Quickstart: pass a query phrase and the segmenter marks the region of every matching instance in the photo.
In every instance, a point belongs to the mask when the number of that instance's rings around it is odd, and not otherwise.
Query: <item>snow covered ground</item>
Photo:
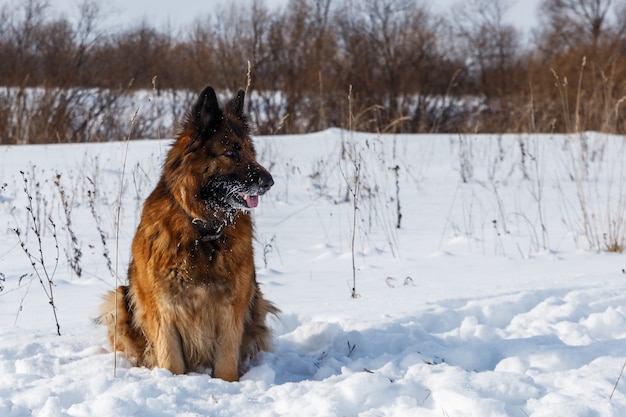
[[[156,182],[169,141],[133,141],[129,143],[0,147],[0,326],[0,416],[464,416],[626,416],[626,380],[617,381],[626,360],[626,257],[605,250],[626,236],[626,152],[624,139],[591,133],[573,136],[481,136],[427,135],[386,136],[332,130],[303,136],[256,137],[259,157],[277,182],[255,211],[257,272],[265,294],[283,310],[280,320],[271,320],[276,347],[236,383],[227,383],[204,374],[175,376],[164,370],[133,368],[119,355],[116,376],[104,329],[93,324],[101,295],[115,285],[115,264],[123,281],[131,242],[143,201]],[[51,305],[13,228],[33,257],[38,272],[45,278],[33,225],[41,228],[43,261],[54,282],[53,293],[61,333],[58,337]],[[119,240],[115,230],[120,189],[122,193]],[[357,298],[352,298],[354,255]],[[33,217],[27,209],[27,189],[31,197]],[[401,228],[396,228],[399,204]]]

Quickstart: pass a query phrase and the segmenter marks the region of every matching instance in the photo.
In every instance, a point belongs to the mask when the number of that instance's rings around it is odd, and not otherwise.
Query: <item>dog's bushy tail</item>
[[[110,291],[104,296],[104,300],[100,310],[100,314],[97,320],[98,324],[106,325],[108,329],[108,337],[111,348],[124,353],[127,359],[131,360],[136,365],[141,363],[145,354],[146,344],[146,340],[142,333],[133,325],[133,321],[131,303],[128,286],[120,286],[114,291]]]
[[[266,316],[270,314],[278,316],[280,311],[274,304],[264,298],[262,293],[257,284],[255,293],[251,301],[249,310],[246,319],[244,332],[241,349],[241,359],[242,365],[253,363],[258,359],[258,355],[263,351],[270,352],[273,348],[272,344],[271,331],[266,324]]]

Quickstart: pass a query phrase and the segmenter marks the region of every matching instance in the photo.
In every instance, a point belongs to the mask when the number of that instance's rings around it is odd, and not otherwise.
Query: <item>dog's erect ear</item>
[[[235,97],[230,101],[227,107],[227,113],[235,116],[239,119],[244,119],[244,107],[245,91],[241,88],[237,93]]]
[[[191,120],[195,126],[200,137],[204,137],[213,133],[217,126],[223,116],[219,106],[215,91],[212,87],[208,86],[201,92],[195,105],[192,111]]]

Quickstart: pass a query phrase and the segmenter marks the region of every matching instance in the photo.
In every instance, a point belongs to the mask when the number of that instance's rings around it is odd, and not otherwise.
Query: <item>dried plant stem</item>
[[[354,165],[354,180],[352,184],[344,174],[344,177],[348,190],[352,194],[353,200],[353,219],[351,239],[351,248],[352,270],[353,283],[351,293],[352,298],[357,298],[360,296],[356,291],[356,276],[355,253],[355,247],[356,227],[358,211],[358,202],[360,183],[360,176],[361,162],[360,155],[355,151],[351,158]],[[352,85],[349,86],[348,103],[349,131],[352,131]],[[344,146],[342,146],[342,157],[347,156],[345,152],[346,150]]]
[[[552,68],[550,69],[555,79],[555,85],[558,90],[562,108],[566,132],[572,132],[571,126],[568,99],[567,89],[568,83],[565,76],[562,82],[555,70]]]
[[[71,213],[73,203],[70,200],[61,182],[61,174],[57,173],[55,177],[54,184],[59,192],[61,203],[63,207],[65,216],[65,227],[69,235],[71,243],[71,254],[69,250],[65,250],[68,262],[71,268],[79,278],[82,276],[82,268],[80,265],[80,261],[82,257],[82,251],[77,237],[72,226]]]
[[[625,361],[622,366],[621,370],[614,385],[613,389],[610,395],[609,399],[612,399],[615,392],[620,381],[622,375],[626,367],[626,361]]]
[[[355,245],[356,227],[359,207],[360,177],[361,163],[360,159],[355,154],[354,167],[354,182],[353,187],[350,187],[353,200],[353,219],[351,241],[351,249],[352,271],[353,283],[351,293],[352,298],[357,298],[360,296],[356,291],[356,276],[355,253]]]
[[[124,181],[129,145],[132,129],[136,121],[139,109],[138,107],[135,111],[131,120],[130,132],[125,138],[125,150],[122,168],[116,213],[116,220],[115,235],[116,245],[115,268],[115,279],[114,292],[115,300],[114,327],[113,343],[114,353],[114,377],[117,377],[117,339],[118,297],[117,287],[121,282],[119,278],[119,238],[122,202],[124,187]]]
[[[582,84],[584,69],[586,65],[586,56],[583,56],[579,76],[577,94],[576,98],[575,119],[575,132],[579,132],[581,127],[580,124],[580,101],[582,93],[581,94],[582,88]]]
[[[92,185],[93,188],[87,191],[88,198],[88,202],[92,216],[93,216],[101,241],[103,249],[103,255],[106,261],[107,267],[110,272],[112,276],[115,276],[115,271],[113,270],[112,263],[106,241],[106,234],[103,229],[101,225],[101,221],[100,217],[97,213],[96,208],[97,189],[95,184],[93,180],[87,177],[88,182]]]
[[[245,94],[248,98],[249,94],[249,90],[251,83],[252,74],[251,73],[252,69],[251,67],[251,63],[248,59],[247,64],[247,75],[246,73],[247,79],[245,91]]]
[[[352,121],[353,117],[352,108],[352,85],[351,83],[349,87],[348,100],[348,130],[352,132]]]
[[[401,224],[402,216],[400,198],[400,189],[399,174],[400,166],[395,164],[395,167],[391,168],[394,172],[395,178],[396,202],[396,211],[397,217],[396,228],[399,229],[401,228]]]

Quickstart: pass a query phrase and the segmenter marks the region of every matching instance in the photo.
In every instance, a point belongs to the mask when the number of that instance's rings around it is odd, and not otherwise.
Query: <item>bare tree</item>
[[[615,12],[624,5],[624,0],[543,0],[540,4],[540,17],[541,27],[536,38],[544,54],[550,55],[573,49],[583,45],[591,48],[589,49],[593,54],[615,28],[616,20],[619,16]]]
[[[78,81],[80,85],[93,85],[91,80],[96,76],[103,76],[94,72],[95,66],[90,64],[93,54],[93,50],[104,38],[104,29],[100,26],[103,16],[100,3],[96,0],[85,0],[78,5],[79,15],[74,31],[73,37],[75,45],[70,70],[75,71],[79,79]]]
[[[263,73],[266,79],[275,79],[275,86],[284,94],[285,110],[284,129],[288,132],[302,132],[320,127],[315,121],[308,119],[310,115],[318,116],[319,97],[316,93],[320,91],[320,84],[329,71],[329,66],[335,53],[336,43],[329,26],[329,15],[331,0],[291,0],[286,9],[272,24],[268,33],[268,45],[271,58]],[[310,126],[308,122],[313,122],[315,126]]]
[[[12,83],[18,85],[33,75],[29,73],[35,68],[35,49],[38,43],[39,30],[45,22],[44,18],[48,3],[43,0],[26,0],[17,10],[8,29],[8,34],[12,48],[12,59],[8,60],[13,64],[9,69],[13,78]]]
[[[474,74],[478,82],[478,90],[489,96],[507,93],[515,88],[510,77],[520,50],[520,35],[518,29],[504,21],[505,15],[511,4],[511,0],[470,0],[459,4],[454,9],[453,21],[458,44],[467,60],[466,64],[469,71]]]
[[[446,73],[451,74],[455,71],[436,71],[442,61],[439,40],[441,36],[442,20],[429,12],[425,6],[413,0],[356,0],[347,3],[338,16],[337,25],[345,57],[342,70],[346,88],[348,84],[353,85],[354,99],[357,114],[372,108],[382,106],[381,110],[372,114],[375,128],[382,129],[402,130],[403,123],[394,123],[403,119],[407,122],[412,119],[418,129],[424,119],[422,115],[427,104],[423,102],[430,95],[444,92],[450,80]]]

